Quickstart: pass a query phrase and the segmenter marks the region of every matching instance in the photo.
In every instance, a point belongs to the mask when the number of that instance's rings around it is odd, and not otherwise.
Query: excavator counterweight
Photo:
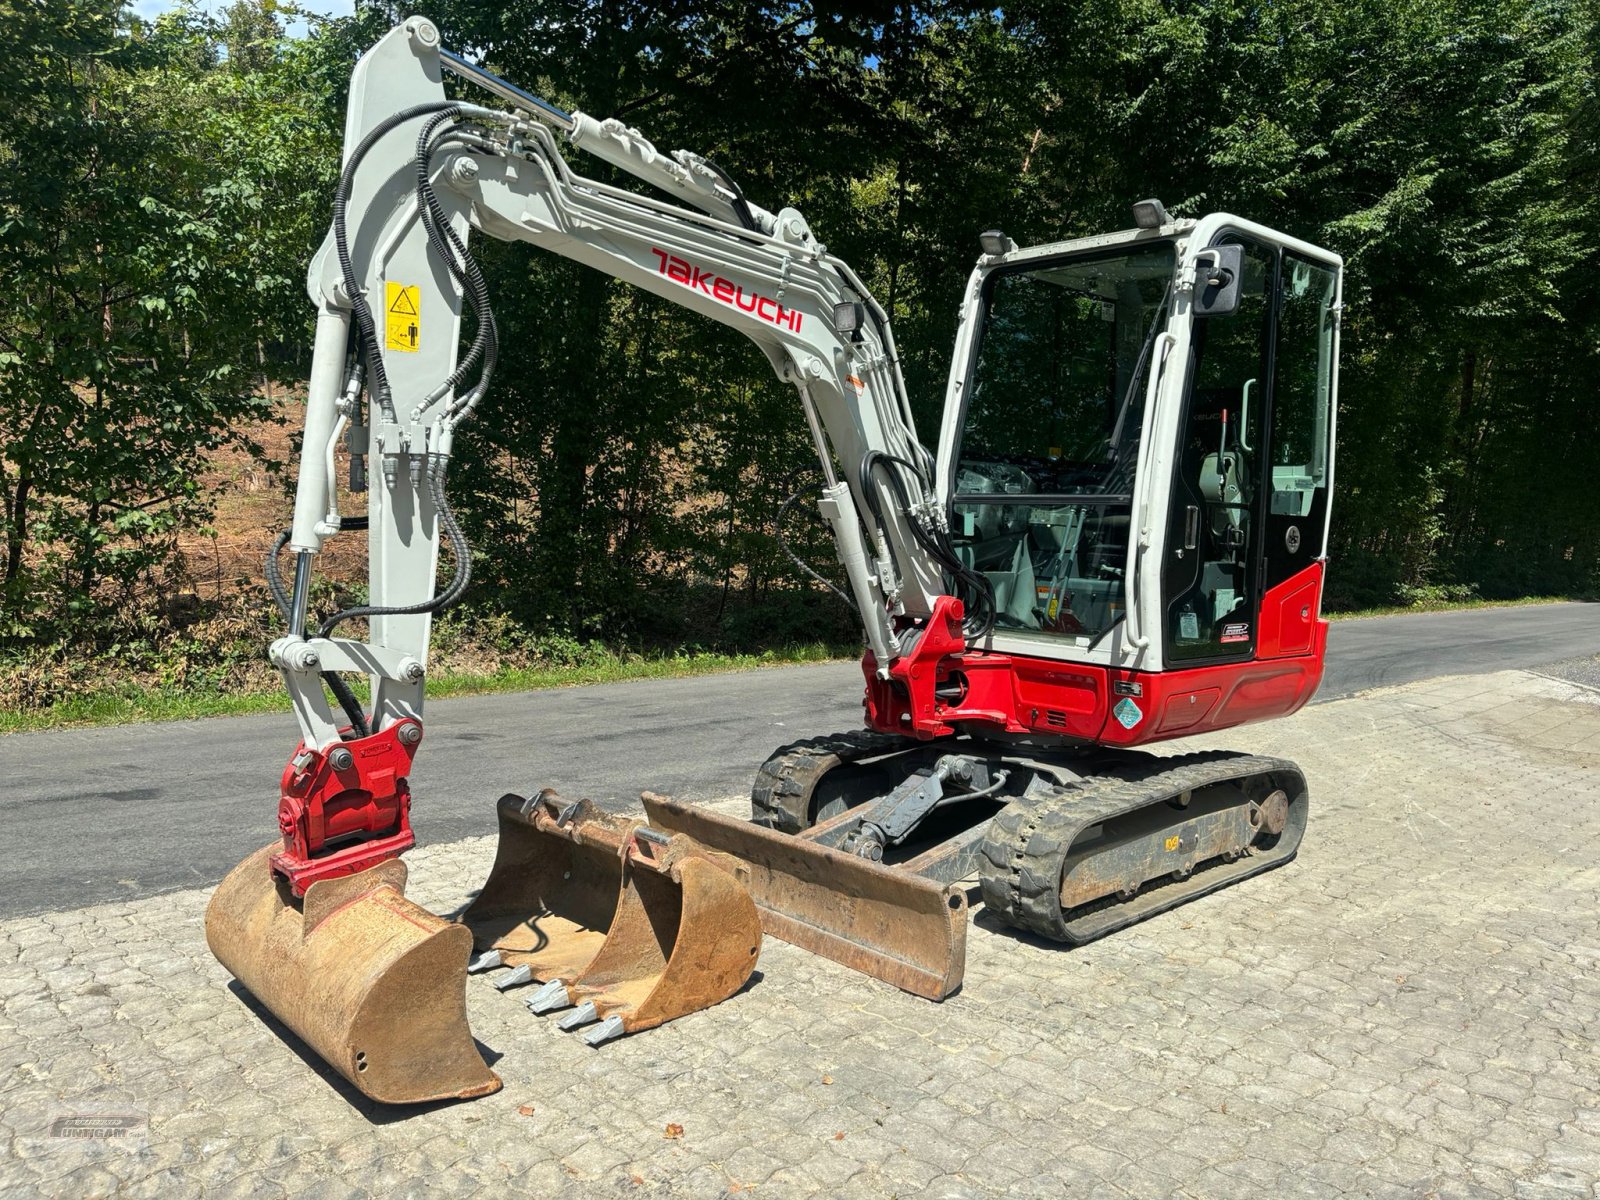
[[[213,952],[243,986],[360,1092],[390,1104],[478,1096],[499,1088],[466,1026],[470,974],[596,1046],[729,1000],[750,983],[764,937],[777,937],[936,1002],[962,987],[970,895],[1004,925],[1075,945],[1292,860],[1307,824],[1309,788],[1293,763],[1241,754],[1151,754],[1149,744],[1294,713],[1320,684],[1327,627],[1319,614],[1331,507],[1342,261],[1318,247],[1231,214],[1176,219],[1156,200],[1134,204],[1134,229],[1027,248],[988,230],[964,295],[937,446],[918,438],[888,313],[794,208],[764,209],[705,156],[660,150],[625,122],[561,110],[443,48],[432,22],[412,16],[355,64],[331,228],[307,275],[318,314],[293,519],[268,556],[267,579],[286,626],[272,646],[301,734],[278,786],[280,842],[239,864],[212,896],[205,927]],[[431,618],[467,594],[472,555],[446,489],[455,433],[487,396],[501,349],[489,288],[469,249],[477,237],[531,243],[696,312],[749,337],[795,395],[817,456],[819,506],[862,628],[865,728],[782,746],[757,772],[749,822],[644,793],[642,820],[545,792],[499,800],[499,849],[489,879],[457,919],[436,916],[405,899],[401,854],[411,847],[412,762],[422,746]],[[358,529],[368,538],[368,601],[312,620],[310,582],[325,542]],[[578,174],[567,157],[578,149],[646,186],[631,191]],[[446,96],[447,73],[487,94],[488,105]]]

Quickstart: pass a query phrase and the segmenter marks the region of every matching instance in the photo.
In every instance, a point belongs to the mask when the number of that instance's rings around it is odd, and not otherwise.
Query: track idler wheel
[[[272,871],[269,859],[283,847],[276,842],[247,858],[221,882],[208,905],[204,927],[211,952],[258,1000],[366,1097],[385,1103],[411,1103],[480,1096],[499,1090],[502,1081],[486,1066],[471,1036],[465,1009],[465,980],[472,939],[467,931],[404,899],[406,866],[396,858],[356,874],[312,883],[300,902]]]
[[[761,944],[760,916],[747,890],[727,871],[699,854],[690,839],[670,837],[640,823],[600,812],[585,800],[569,806],[548,790],[531,802],[510,794],[499,803],[500,839],[495,865],[481,894],[461,917],[481,952],[473,968],[511,967],[496,983],[502,990],[523,982],[545,981],[527,1003],[536,1014],[571,1008],[558,1024],[568,1030],[593,1025],[583,1036],[591,1046],[658,1025],[723,1001],[741,989],[755,968]]]

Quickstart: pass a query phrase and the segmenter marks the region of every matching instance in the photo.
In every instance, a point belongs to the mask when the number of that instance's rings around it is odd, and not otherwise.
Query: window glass
[[[1334,318],[1335,272],[1285,253],[1279,297],[1279,319],[1272,449],[1272,513],[1303,518],[1310,513],[1313,491],[1326,483]]]
[[[1157,243],[996,274],[989,283],[978,359],[972,372],[954,488],[954,541],[967,564],[986,573],[997,594],[997,628],[1094,640],[1121,616],[1131,493],[1139,451],[1145,385],[1153,338],[1164,327],[1174,259],[1171,243]]]

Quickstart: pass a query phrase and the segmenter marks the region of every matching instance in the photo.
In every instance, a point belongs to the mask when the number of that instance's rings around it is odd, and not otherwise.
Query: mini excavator
[[[1026,249],[990,230],[965,290],[936,451],[918,439],[887,313],[795,209],[764,210],[705,156],[662,151],[624,122],[561,110],[442,47],[436,26],[415,16],[383,37],[355,65],[331,229],[307,274],[317,320],[292,525],[269,556],[268,580],[287,627],[269,650],[292,699],[300,737],[280,779],[279,838],[234,869],[214,893],[205,922],[211,950],[246,988],[364,1095],[391,1104],[483,1095],[500,1087],[470,1036],[464,1006],[470,971],[598,1045],[726,1000],[749,981],[765,933],[937,1001],[961,986],[971,885],[997,921],[1063,943],[1081,943],[1290,861],[1307,825],[1307,781],[1291,761],[1234,753],[1150,753],[1145,745],[1292,714],[1321,682],[1327,626],[1320,615],[1332,490],[1342,263],[1335,254],[1230,214],[1176,220],[1154,199],[1135,204],[1133,229]],[[421,744],[431,618],[467,590],[472,558],[445,489],[454,435],[487,395],[501,353],[487,282],[468,249],[472,237],[532,242],[746,334],[796,393],[822,476],[817,504],[836,544],[846,599],[862,621],[865,728],[784,745],[756,773],[749,822],[645,794],[642,820],[546,792],[500,799],[498,854],[486,885],[461,915],[444,919],[405,899],[403,852],[412,846],[410,768]],[[331,537],[365,530],[371,580],[366,603],[311,621],[314,558]],[[574,172],[569,152],[584,151],[651,189],[621,188]],[[446,74],[476,88],[485,105],[446,97]],[[365,516],[342,515],[341,500],[365,492]],[[441,544],[449,544],[449,582],[438,582]],[[365,640],[337,632],[360,617]],[[371,681],[365,706],[348,680]]]

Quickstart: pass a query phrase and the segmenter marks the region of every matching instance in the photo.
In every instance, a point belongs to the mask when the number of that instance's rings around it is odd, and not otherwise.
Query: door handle
[[[1184,550],[1193,552],[1197,547],[1201,512],[1198,506],[1191,505],[1186,508],[1184,538]]]

